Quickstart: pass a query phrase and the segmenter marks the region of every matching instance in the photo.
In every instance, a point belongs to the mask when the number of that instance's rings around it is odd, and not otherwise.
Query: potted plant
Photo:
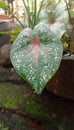
[[[59,84],[56,84],[56,87],[55,85],[55,81],[58,83],[58,81],[57,77],[55,78],[56,80],[54,80],[54,77],[53,77],[60,65],[60,63],[62,59],[63,49],[63,45],[61,41],[61,38],[65,31],[66,31],[68,23],[68,13],[66,3],[58,3],[50,8],[49,7],[49,3],[45,4],[45,0],[42,0],[40,4],[39,8],[37,8],[37,0],[27,1],[26,2],[23,0],[24,5],[26,10],[28,19],[27,26],[18,36],[14,42],[11,49],[10,57],[13,65],[18,74],[25,80],[30,84],[37,94],[40,94],[43,90],[47,83],[47,89],[48,87],[52,93],[53,92],[58,95],[60,95],[60,94],[61,93],[57,93],[56,89],[58,85]],[[60,88],[60,83],[59,85],[59,90]],[[53,82],[53,80],[54,81],[54,85]],[[61,96],[65,96],[63,95],[61,95]],[[62,86],[62,81],[61,84]]]
[[[74,84],[74,68],[73,70],[74,62],[74,21],[73,23],[74,18],[73,15],[74,17],[73,7],[74,9],[73,2],[74,1],[69,1],[67,4],[67,0],[65,0],[66,5],[68,13],[69,19],[69,23],[68,28],[62,39],[64,38],[64,41],[63,41],[65,48],[63,58],[59,69],[52,79],[51,79],[49,83],[48,81],[47,88],[48,90],[56,94],[57,95],[61,96],[65,98],[72,99],[74,100],[74,86],[73,88]]]

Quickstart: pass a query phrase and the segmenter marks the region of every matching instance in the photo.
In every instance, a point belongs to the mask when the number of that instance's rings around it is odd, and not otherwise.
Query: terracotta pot
[[[4,15],[0,15],[0,32],[7,31],[11,29],[11,27],[10,23],[12,20],[12,18],[8,16]]]
[[[10,26],[10,22],[0,22],[0,32],[5,31],[7,31],[11,29]]]
[[[74,56],[68,56],[67,58],[67,56],[63,58],[59,69],[55,75],[53,77],[47,84],[46,86],[47,90],[57,95],[65,98],[72,99],[74,100]]]

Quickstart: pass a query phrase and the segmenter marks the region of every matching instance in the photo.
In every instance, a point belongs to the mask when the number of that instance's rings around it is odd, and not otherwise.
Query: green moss
[[[31,115],[36,118],[41,119],[45,118],[46,119],[50,119],[50,115],[51,115],[48,108],[40,102],[34,101],[34,95],[35,94],[31,95],[31,91],[33,91],[27,88],[23,85],[17,85],[9,83],[0,83],[0,105],[7,108],[15,108],[23,112]]]
[[[3,122],[0,122],[0,130],[9,130],[9,128],[5,126]]]
[[[11,107],[16,108],[18,108],[19,100],[21,103],[24,97],[25,90],[23,86],[22,87],[20,86],[19,88],[19,85],[16,85],[8,83],[9,84],[5,83],[1,83],[3,84],[0,84],[0,105],[7,108]]]
[[[50,115],[51,115],[48,109],[49,108],[45,108],[47,107],[43,105],[36,102],[32,100],[30,100],[29,105],[27,107],[27,113],[31,114],[32,116],[39,119],[44,119],[42,118],[46,119],[50,119]]]

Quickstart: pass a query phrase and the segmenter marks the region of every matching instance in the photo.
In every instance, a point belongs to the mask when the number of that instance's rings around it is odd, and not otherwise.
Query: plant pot
[[[0,15],[0,32],[7,31],[11,29],[11,24],[12,18],[8,16],[4,15]]]
[[[0,32],[7,31],[11,29],[10,26],[10,22],[0,22]]]
[[[2,32],[2,33],[6,31],[8,31],[12,29],[11,26],[11,22],[13,20],[9,17],[5,15],[0,15],[0,32]],[[0,47],[1,47],[5,44],[10,44],[11,42],[10,35],[8,34],[9,35],[4,34],[0,34]]]
[[[59,70],[57,72],[53,77],[47,84],[46,86],[47,90],[59,96],[69,99],[73,99],[74,101],[74,55],[72,56],[64,56],[61,63]]]

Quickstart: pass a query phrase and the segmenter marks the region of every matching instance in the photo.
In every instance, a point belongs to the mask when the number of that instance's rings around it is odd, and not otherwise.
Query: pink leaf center
[[[40,42],[39,36],[36,36],[34,39],[31,35],[30,39],[33,45],[34,44],[39,44]]]
[[[38,55],[40,51],[41,53],[41,49],[39,48],[40,40],[38,36],[35,37],[37,38],[34,38],[30,37],[30,39],[32,43],[34,46],[33,50],[31,51],[35,51],[35,58],[36,68],[37,76],[38,74]]]

